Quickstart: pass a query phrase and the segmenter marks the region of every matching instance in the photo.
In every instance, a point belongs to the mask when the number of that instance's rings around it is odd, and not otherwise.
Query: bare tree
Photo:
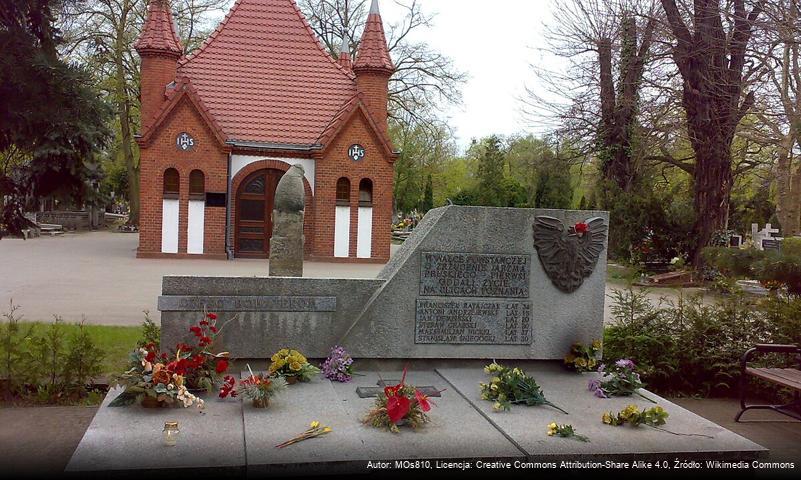
[[[567,68],[560,72],[549,71],[537,66],[535,71],[555,100],[546,100],[544,95],[529,89],[525,100],[527,113],[538,120],[547,115],[558,122],[560,133],[584,144],[584,154],[591,154],[601,159],[600,168],[604,178],[615,183],[624,193],[631,190],[637,177],[639,168],[633,145],[639,121],[643,80],[657,26],[653,2],[649,0],[619,0],[611,2],[600,0],[556,0],[552,6],[557,13],[553,24],[546,27],[547,52],[567,60]]]
[[[776,0],[765,5],[765,18],[758,39],[761,44],[755,51],[766,68],[768,81],[759,98],[757,114],[762,130],[751,135],[757,141],[774,147],[776,159],[775,178],[777,194],[777,213],[784,235],[788,236],[801,233],[801,155],[796,147],[801,145],[801,68],[799,21],[801,14],[801,0]]]
[[[683,79],[682,102],[686,114],[688,135],[695,154],[694,183],[694,204],[696,216],[694,231],[696,242],[692,257],[694,265],[700,264],[700,250],[708,244],[714,231],[723,227],[727,217],[733,178],[731,146],[738,125],[754,103],[754,94],[746,89],[760,69],[758,65],[748,64],[747,49],[754,25],[762,12],[765,0],[753,0],[749,10],[746,6],[746,0],[717,0],[694,0],[692,6],[685,1],[661,0],[674,41],[672,48],[673,59]]]
[[[467,76],[455,67],[451,59],[422,42],[411,40],[411,33],[433,27],[433,16],[425,13],[417,0],[397,2],[406,11],[401,21],[389,25],[386,31],[389,51],[396,69],[390,81],[389,91],[390,117],[397,121],[411,121],[428,129],[433,136],[437,136],[442,123],[437,118],[445,106],[461,103],[461,88]],[[317,36],[333,57],[338,59],[341,40],[344,36],[350,47],[350,54],[355,57],[368,14],[369,0],[299,0],[299,5]]]

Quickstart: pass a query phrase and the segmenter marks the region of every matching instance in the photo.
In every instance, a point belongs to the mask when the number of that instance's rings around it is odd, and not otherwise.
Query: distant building
[[[393,163],[397,156],[388,138],[387,119],[388,82],[394,70],[388,51],[377,0],[373,1],[356,59],[352,63],[345,40],[338,60],[333,59],[322,46],[293,0],[237,0],[224,20],[201,48],[186,57],[177,36],[168,0],[150,0],[146,23],[135,47],[141,57],[141,134],[138,138],[141,154],[141,200],[139,257],[267,258],[272,230],[271,215],[277,181],[291,165],[299,163],[305,168],[306,210],[304,230],[307,259],[384,262],[389,258],[393,187]]]

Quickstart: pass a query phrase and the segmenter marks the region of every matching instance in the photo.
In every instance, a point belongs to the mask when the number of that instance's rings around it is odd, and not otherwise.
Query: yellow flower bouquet
[[[288,384],[293,384],[297,382],[309,382],[312,378],[320,373],[319,369],[309,363],[305,356],[296,350],[284,348],[280,350],[271,357],[271,364],[269,368],[269,374],[272,376],[279,376],[284,377]]]

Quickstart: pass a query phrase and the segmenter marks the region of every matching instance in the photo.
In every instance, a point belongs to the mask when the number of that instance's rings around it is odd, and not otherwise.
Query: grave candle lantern
[[[169,422],[165,422],[163,433],[164,444],[167,446],[175,446],[177,442],[178,437],[180,433],[179,425],[177,421],[171,421]]]

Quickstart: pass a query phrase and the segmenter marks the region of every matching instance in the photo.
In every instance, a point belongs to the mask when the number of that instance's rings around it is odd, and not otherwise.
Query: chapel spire
[[[147,18],[143,27],[142,32],[134,45],[141,58],[140,71],[141,85],[140,89],[141,103],[141,123],[143,132],[149,128],[165,101],[165,89],[168,84],[175,81],[178,61],[183,53],[183,49],[176,32],[170,6],[169,0],[149,0]]]
[[[390,57],[378,4],[378,0],[372,0],[370,10],[362,37],[353,71],[366,70],[370,70],[391,75],[394,71],[394,67]]]
[[[135,48],[140,55],[148,53],[156,53],[171,56],[181,57],[183,49],[180,41],[176,33],[169,0],[150,0],[148,7],[147,18],[143,27],[142,32],[134,45]]]
[[[352,62],[350,54],[350,43],[348,42],[346,34],[343,33],[340,43],[339,48],[339,52],[338,63],[344,68],[348,70],[352,70]]]
[[[371,6],[353,69],[356,76],[357,91],[365,100],[366,105],[371,115],[384,135],[388,135],[388,82],[395,70],[395,68],[390,57],[378,4],[378,0],[372,0]]]

